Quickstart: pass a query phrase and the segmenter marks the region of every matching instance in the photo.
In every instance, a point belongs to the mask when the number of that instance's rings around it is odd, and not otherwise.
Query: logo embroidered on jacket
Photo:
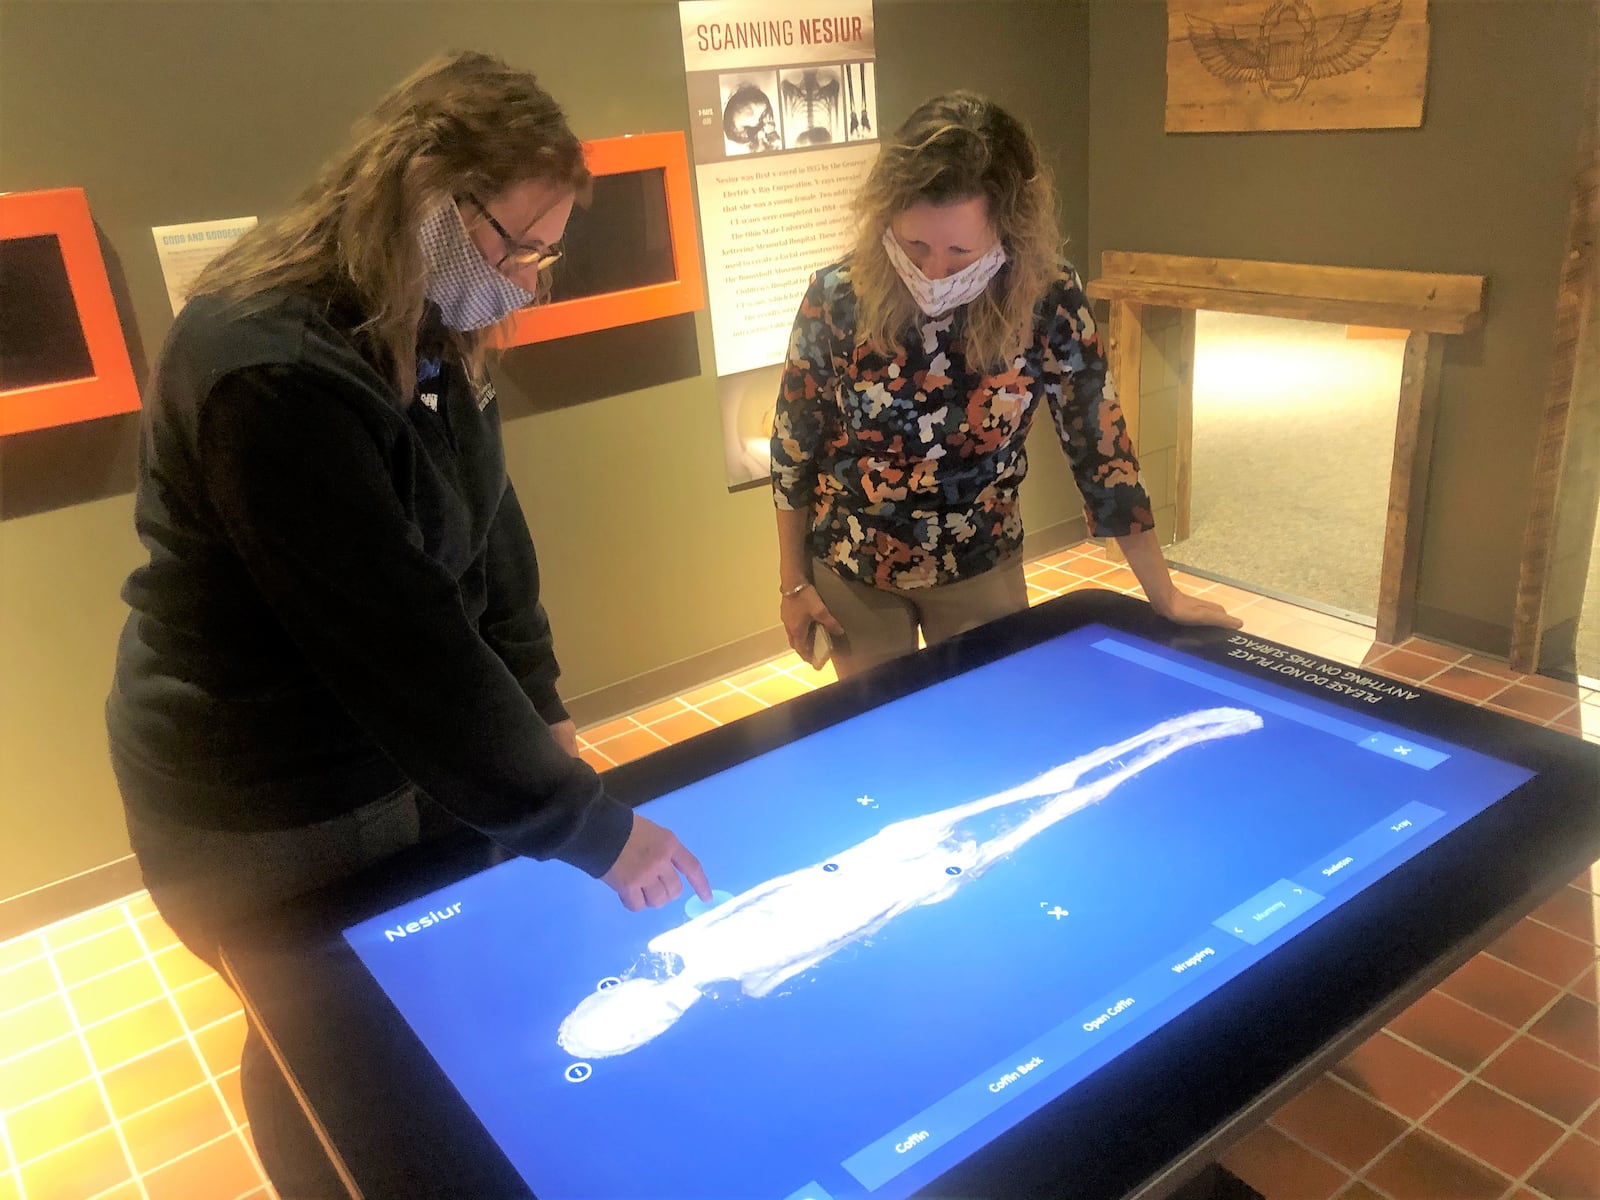
[[[495,399],[496,393],[492,383],[486,383],[479,395],[477,407],[480,412],[484,410],[490,401]]]
[[[437,412],[438,410],[439,396],[435,393],[428,392],[420,394],[420,400],[430,411]]]

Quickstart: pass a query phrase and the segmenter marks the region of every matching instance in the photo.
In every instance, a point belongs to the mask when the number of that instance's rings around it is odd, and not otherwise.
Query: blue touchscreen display
[[[1336,704],[1100,626],[1086,626],[954,677],[719,772],[644,806],[702,859],[717,896],[632,915],[606,887],[563,865],[513,860],[349,928],[349,944],[537,1197],[899,1197],[927,1183],[1392,869],[1525,782],[1531,772],[1388,722]]]

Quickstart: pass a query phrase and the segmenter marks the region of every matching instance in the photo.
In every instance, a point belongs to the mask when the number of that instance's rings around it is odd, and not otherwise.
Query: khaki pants
[[[930,645],[1028,606],[1022,556],[1016,553],[979,576],[949,584],[913,589],[870,586],[842,579],[821,561],[813,562],[813,580],[821,599],[845,630],[846,642],[834,645],[833,660],[841,678],[917,650],[919,627],[926,643]]]

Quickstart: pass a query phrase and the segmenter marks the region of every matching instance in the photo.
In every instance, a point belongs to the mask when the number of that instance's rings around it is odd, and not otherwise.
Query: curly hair
[[[353,294],[366,317],[356,332],[370,338],[382,356],[402,399],[415,387],[415,336],[425,307],[426,271],[418,234],[424,214],[443,201],[470,193],[489,197],[526,180],[544,181],[586,197],[591,179],[581,147],[558,104],[530,75],[484,53],[464,52],[435,57],[403,81],[355,126],[351,146],[324,166],[314,183],[284,212],[252,229],[201,273],[190,294],[215,294],[247,302],[271,291]],[[481,376],[492,330],[451,334],[462,360],[474,376]]]
[[[968,360],[987,369],[996,369],[1022,348],[1032,328],[1034,310],[1059,272],[1061,237],[1057,220],[1057,199],[1051,177],[1027,128],[993,101],[972,92],[958,91],[938,96],[922,104],[881,148],[879,157],[854,204],[860,229],[849,273],[857,300],[857,333],[879,352],[888,353],[913,328],[920,311],[893,268],[881,240],[895,215],[922,202],[942,206],[980,197],[986,200],[989,222],[1007,251],[1008,261],[983,294],[969,304],[964,340]]]

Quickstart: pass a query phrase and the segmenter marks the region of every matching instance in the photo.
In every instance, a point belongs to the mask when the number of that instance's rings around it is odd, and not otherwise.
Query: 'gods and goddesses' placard
[[[208,264],[258,223],[255,216],[151,227],[173,314],[176,316],[188,299],[189,290]]]
[[[1165,129],[1170,132],[1301,130],[1418,127],[1422,122],[1429,44],[1426,0],[1168,0],[1167,83]]]
[[[878,128],[872,0],[796,0],[684,0],[679,5],[704,258],[730,486],[766,478],[773,401],[794,318],[811,272],[841,257],[854,243],[853,200],[877,155]]]

